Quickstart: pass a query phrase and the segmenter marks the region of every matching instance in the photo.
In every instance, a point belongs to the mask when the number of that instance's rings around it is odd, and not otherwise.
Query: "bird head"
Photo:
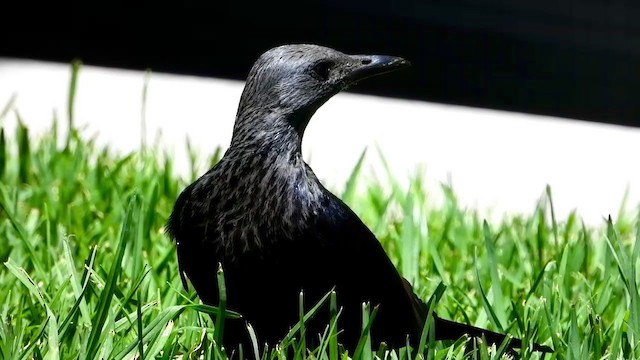
[[[240,102],[238,121],[242,119],[242,115],[255,116],[257,112],[268,111],[278,116],[287,118],[290,123],[301,135],[309,120],[316,110],[334,95],[361,80],[409,65],[408,61],[399,57],[380,55],[349,55],[330,48],[307,44],[277,46],[271,49],[261,55],[250,70]]]

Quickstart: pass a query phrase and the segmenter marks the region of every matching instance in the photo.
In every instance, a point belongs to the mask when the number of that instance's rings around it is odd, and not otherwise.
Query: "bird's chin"
[[[349,82],[347,81],[343,81],[339,86],[340,91],[345,91],[354,86],[357,86],[358,82],[358,81]]]

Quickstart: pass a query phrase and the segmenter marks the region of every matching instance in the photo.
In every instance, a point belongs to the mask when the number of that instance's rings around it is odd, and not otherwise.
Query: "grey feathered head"
[[[293,126],[299,134],[303,133],[308,121],[318,108],[334,95],[356,82],[369,77],[387,72],[408,65],[407,61],[399,57],[379,55],[348,55],[327,47],[307,44],[285,45],[273,48],[262,54],[250,70],[240,102],[235,132],[240,131],[246,121],[258,119],[269,122],[269,116],[288,119],[289,125]]]

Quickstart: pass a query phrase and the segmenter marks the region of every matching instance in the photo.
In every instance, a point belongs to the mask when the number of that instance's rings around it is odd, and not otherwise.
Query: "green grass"
[[[214,326],[211,315],[222,325],[224,316],[235,316],[231,308],[219,313],[216,308],[201,305],[193,292],[185,292],[180,284],[174,247],[161,229],[180,190],[205,167],[196,165],[190,178],[175,177],[171,158],[143,142],[144,150],[123,156],[97,146],[77,129],[58,144],[56,122],[46,136],[34,140],[23,125],[14,134],[0,133],[0,261],[0,359],[45,359],[224,358],[224,351],[216,345],[223,328]],[[339,192],[374,231],[397,266],[424,299],[429,299],[440,316],[510,333],[531,341],[546,342],[558,351],[545,359],[640,359],[640,308],[637,281],[640,246],[640,222],[635,212],[624,211],[595,229],[584,226],[576,213],[563,220],[554,218],[550,189],[528,215],[508,217],[498,223],[485,223],[482,214],[460,208],[452,188],[424,189],[422,177],[414,176],[407,191],[392,179],[363,179],[357,165],[345,188]],[[291,349],[297,358],[343,359],[343,350],[335,340],[335,320],[339,315],[334,294],[328,294],[321,304],[304,304],[311,313],[301,313],[301,320],[278,347],[258,356],[267,359],[283,359]],[[453,344],[434,343],[426,331],[419,349],[395,352],[372,348],[366,335],[353,356],[360,359],[389,358],[464,359],[464,339]],[[329,328],[317,349],[306,349],[298,335],[317,306],[330,306]],[[481,344],[478,353],[467,358],[488,359],[499,358],[494,349]],[[375,317],[375,308],[364,307],[363,335]],[[192,156],[195,164],[213,164],[221,153],[205,157]],[[444,191],[445,202],[437,207],[430,202],[430,193]],[[73,86],[69,98],[68,121],[73,125]],[[541,358],[525,348],[522,358]],[[392,190],[385,190],[379,183],[392,180]],[[9,107],[0,116],[19,116]],[[243,349],[243,356],[255,358],[252,349]]]

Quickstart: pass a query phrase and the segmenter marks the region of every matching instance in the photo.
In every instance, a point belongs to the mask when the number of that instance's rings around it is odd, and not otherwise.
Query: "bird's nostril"
[[[361,59],[361,64],[363,65],[367,65],[371,63],[373,61],[370,59],[363,59],[362,61]]]

